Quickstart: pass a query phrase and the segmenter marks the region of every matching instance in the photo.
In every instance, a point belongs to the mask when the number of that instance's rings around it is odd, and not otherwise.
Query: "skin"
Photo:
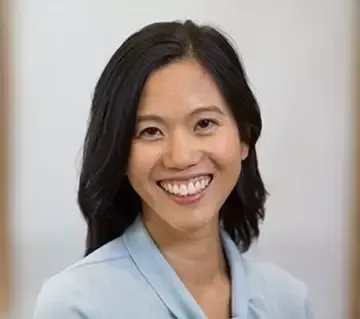
[[[150,234],[166,258],[190,292],[209,318],[229,318],[231,286],[221,245],[218,220],[221,207],[237,182],[241,169],[241,162],[248,156],[248,146],[241,142],[236,122],[214,81],[202,66],[193,58],[172,63],[154,72],[149,78],[145,86],[138,112],[138,122],[129,160],[128,175],[130,183],[143,200],[143,220]],[[199,174],[206,175],[210,174],[214,177],[200,199],[194,203],[183,205],[177,203],[158,185],[158,181],[173,181],[186,179]]]

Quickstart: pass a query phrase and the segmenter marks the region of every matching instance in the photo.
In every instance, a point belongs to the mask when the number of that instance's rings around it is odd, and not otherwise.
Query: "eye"
[[[159,129],[155,127],[149,127],[140,131],[140,133],[136,136],[139,138],[148,140],[152,140],[157,139],[163,135]]]
[[[218,124],[217,122],[211,119],[203,119],[199,121],[198,121],[196,125],[196,130],[197,130],[201,132],[207,132],[213,130]]]

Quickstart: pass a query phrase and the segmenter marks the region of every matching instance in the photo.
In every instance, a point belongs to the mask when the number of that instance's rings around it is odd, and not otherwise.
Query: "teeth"
[[[193,195],[200,192],[208,186],[211,180],[212,179],[208,176],[204,176],[200,178],[198,178],[195,180],[191,180],[187,182],[181,183],[161,183],[161,187],[171,194],[181,196]]]
[[[175,186],[170,185],[171,188],[172,186],[172,192],[176,194],[180,192],[180,189],[178,185],[173,185]]]
[[[183,184],[181,184],[180,187],[180,195],[185,196],[186,196],[188,192],[187,190],[187,186]]]
[[[197,191],[201,189],[201,182],[197,181],[195,184],[195,190]]]
[[[188,186],[187,190],[188,194],[192,195],[190,194],[194,194],[196,193],[196,189],[193,183],[194,182],[190,182],[188,185]]]
[[[171,193],[173,192],[173,186],[170,184],[166,184],[168,185],[163,185],[164,188]]]

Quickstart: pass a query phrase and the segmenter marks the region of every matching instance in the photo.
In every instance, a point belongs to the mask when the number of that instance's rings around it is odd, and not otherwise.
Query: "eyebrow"
[[[190,117],[201,114],[202,113],[210,113],[208,112],[216,113],[222,116],[224,116],[225,115],[223,111],[217,106],[213,105],[209,106],[205,106],[197,108],[190,113]],[[153,115],[149,114],[150,115],[139,115],[137,118],[136,122],[139,123],[145,121],[152,121],[164,123],[164,119],[161,117],[157,115]]]

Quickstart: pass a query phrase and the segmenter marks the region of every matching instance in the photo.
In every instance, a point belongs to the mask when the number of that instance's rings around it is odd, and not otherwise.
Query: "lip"
[[[169,194],[167,194],[170,198],[173,201],[177,204],[182,205],[188,205],[196,203],[200,201],[200,199],[204,197],[210,185],[210,183],[208,187],[207,187],[199,193],[195,195],[181,197]]]

